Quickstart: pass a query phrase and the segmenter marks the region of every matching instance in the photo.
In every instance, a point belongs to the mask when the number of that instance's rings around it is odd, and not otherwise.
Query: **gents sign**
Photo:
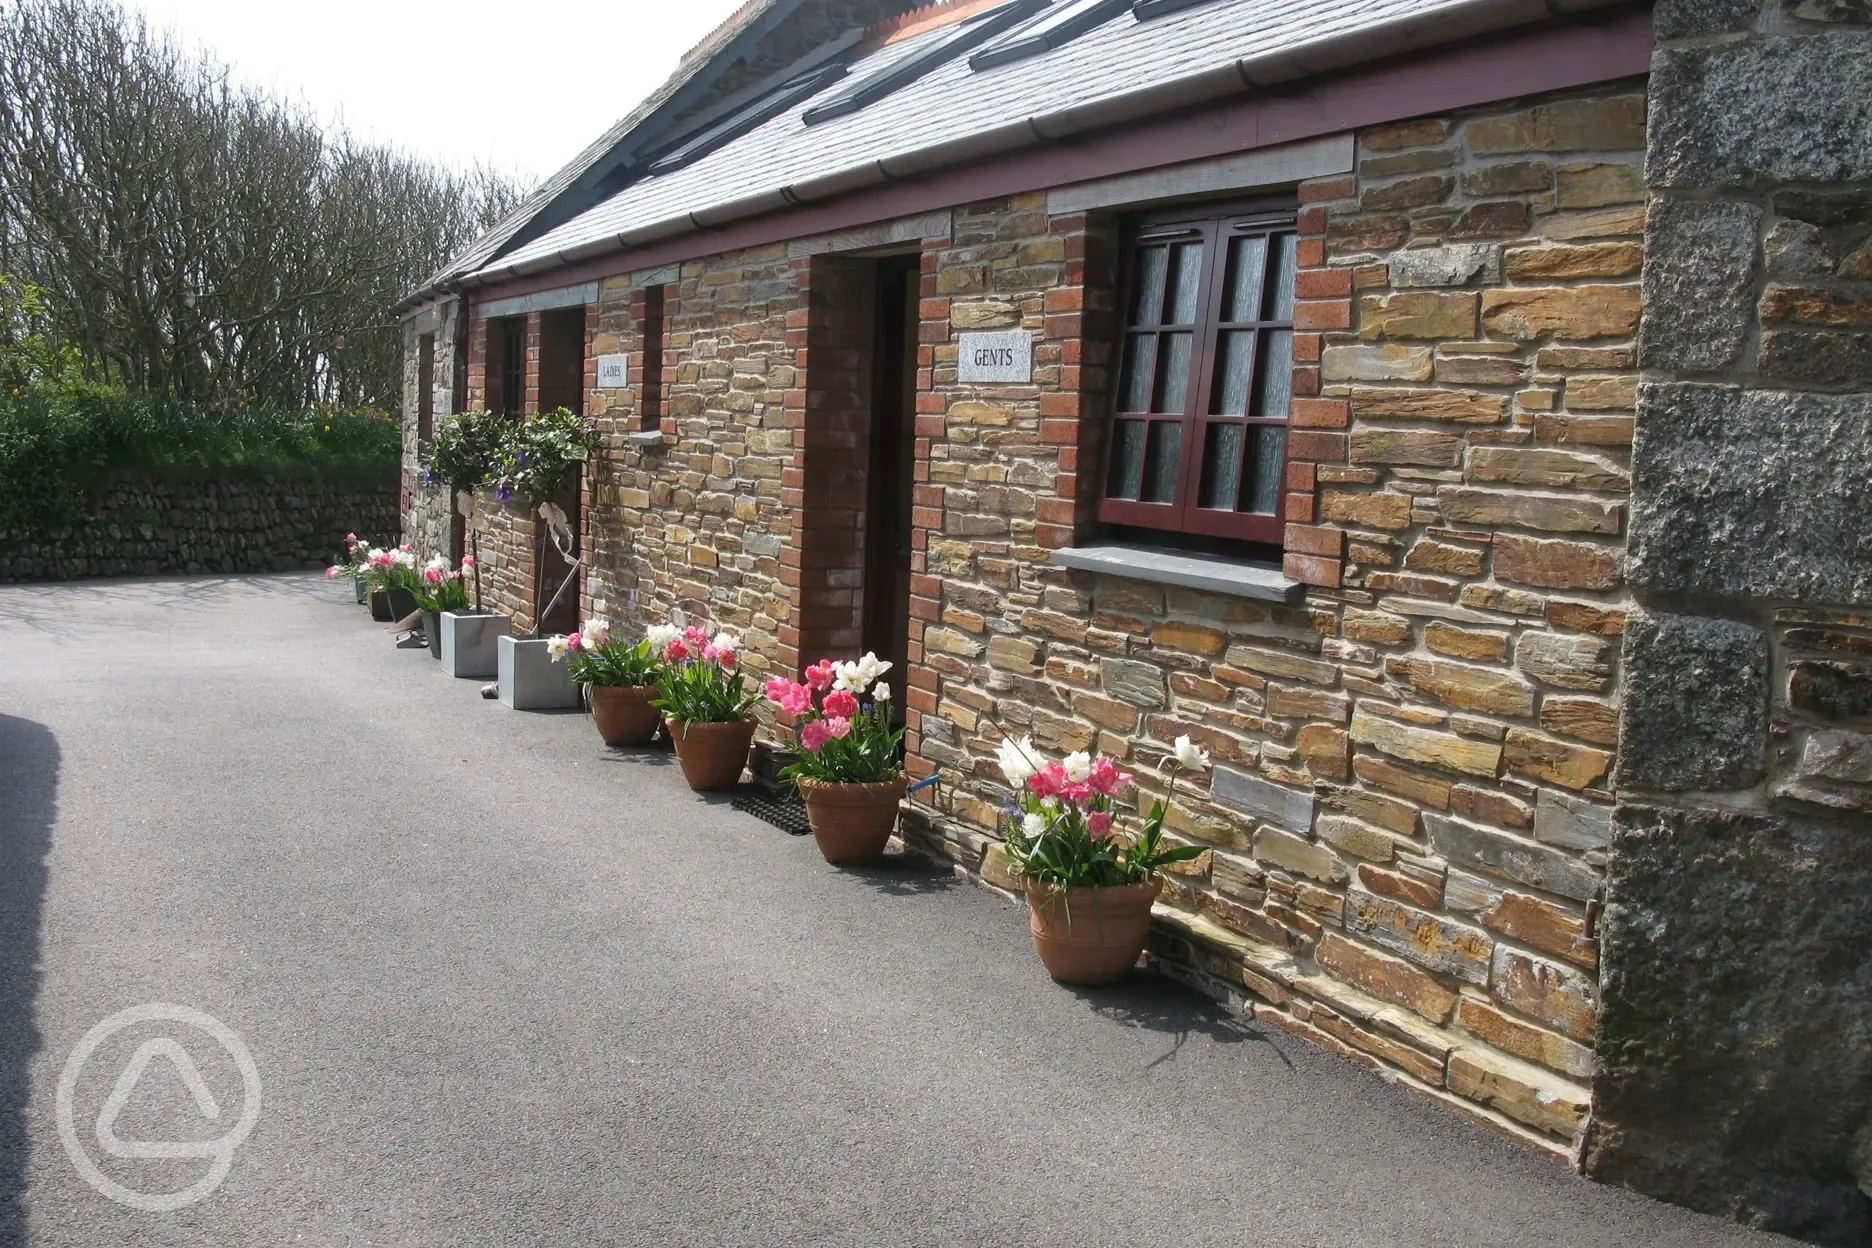
[[[597,357],[597,374],[596,387],[602,389],[611,389],[627,387],[627,356],[623,354],[606,354]]]
[[[958,362],[958,380],[963,383],[1029,382],[1032,378],[1032,337],[1025,330],[990,332],[965,332],[959,335]]]

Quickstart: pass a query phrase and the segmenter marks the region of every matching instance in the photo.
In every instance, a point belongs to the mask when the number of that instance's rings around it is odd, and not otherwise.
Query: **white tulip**
[[[717,633],[710,643],[719,653],[736,653],[740,646],[740,640],[725,631]]]
[[[1207,771],[1212,760],[1210,754],[1194,744],[1188,735],[1176,737],[1174,744],[1174,756],[1177,763],[1184,768],[1193,771]]]
[[[548,650],[550,658],[554,661],[562,660],[568,652],[568,642],[566,637],[562,635],[556,635],[548,639]]]
[[[1062,761],[1066,777],[1071,783],[1083,783],[1089,779],[1091,768],[1091,757],[1087,752],[1079,751],[1067,755]]]
[[[646,631],[646,635],[652,646],[660,650],[667,646],[669,642],[681,636],[682,628],[672,624],[651,625]]]
[[[1026,813],[1022,821],[1022,831],[1028,838],[1037,838],[1045,832],[1048,822],[1045,816],[1039,813]]]
[[[891,688],[888,682],[879,682],[872,691],[874,700],[880,703],[888,703],[892,697]]]
[[[1005,739],[996,750],[997,761],[1003,774],[1010,786],[1018,789],[1037,771],[1031,737],[1025,736],[1017,742]]]

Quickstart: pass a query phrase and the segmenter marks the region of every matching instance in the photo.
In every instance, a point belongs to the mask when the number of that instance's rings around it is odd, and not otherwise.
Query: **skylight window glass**
[[[724,117],[701,131],[681,141],[679,145],[659,157],[647,167],[650,175],[667,173],[693,162],[771,119],[845,75],[844,66],[829,66],[797,77]]]
[[[862,77],[831,98],[808,109],[803,116],[808,126],[853,113],[913,82],[1031,16],[1044,7],[1046,0],[1012,0],[1001,6],[968,19],[931,42],[928,47],[898,59]]]
[[[1010,31],[1007,35],[976,52],[970,59],[971,68],[978,71],[1013,62],[1063,46],[1088,30],[1106,21],[1131,5],[1134,0],[1059,0],[1039,15]]]
[[[1201,4],[1209,3],[1211,0],[1134,0],[1132,7],[1135,20],[1142,21],[1174,13]]]

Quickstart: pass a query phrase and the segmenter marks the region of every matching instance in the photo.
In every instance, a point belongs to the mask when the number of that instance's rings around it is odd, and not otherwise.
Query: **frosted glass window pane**
[[[1266,320],[1291,321],[1293,313],[1296,263],[1297,235],[1281,234],[1273,238],[1273,270]]]
[[[1162,413],[1179,413],[1184,411],[1191,363],[1192,334],[1185,332],[1160,334],[1155,403],[1149,410]]]
[[[1146,422],[1138,420],[1119,420],[1115,426],[1107,494],[1112,498],[1136,500],[1145,457]]]
[[[1212,391],[1211,415],[1246,415],[1250,384],[1253,375],[1256,332],[1252,330],[1226,331],[1219,336],[1219,356],[1216,383]]]
[[[1208,426],[1199,503],[1201,507],[1232,511],[1236,509],[1239,493],[1242,465],[1243,425],[1217,423]]]
[[[1287,430],[1285,426],[1253,426],[1253,462],[1247,510],[1262,514],[1277,514],[1281,491]]]
[[[1228,278],[1228,291],[1224,305],[1224,319],[1233,322],[1258,320],[1266,261],[1267,238],[1259,235],[1233,239]]]
[[[1137,254],[1137,275],[1129,324],[1134,326],[1159,324],[1165,288],[1168,248],[1163,246],[1143,248]]]
[[[1165,303],[1166,310],[1164,324],[1193,324],[1197,318],[1202,256],[1203,248],[1201,242],[1179,243],[1174,248],[1169,295]]]
[[[1259,402],[1256,415],[1266,417],[1286,417],[1289,413],[1291,395],[1293,366],[1292,353],[1292,330],[1273,330],[1264,332],[1264,359],[1261,371]]]
[[[1175,501],[1177,481],[1180,468],[1180,453],[1181,424],[1176,421],[1152,421],[1145,459],[1143,490],[1140,500],[1152,503],[1171,503]]]
[[[1156,347],[1156,336],[1151,334],[1133,334],[1126,337],[1120,391],[1120,410],[1131,412],[1148,411]]]

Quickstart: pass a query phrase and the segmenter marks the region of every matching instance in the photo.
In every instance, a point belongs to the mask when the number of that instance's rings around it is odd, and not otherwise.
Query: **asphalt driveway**
[[[0,1244],[53,1248],[305,1245],[1385,1245],[1738,1248],[1787,1242],[1589,1183],[1387,1086],[1352,1065],[1150,977],[1097,993],[1058,989],[1039,971],[1016,907],[937,871],[829,869],[808,843],[687,790],[666,756],[606,752],[582,715],[513,713],[391,641],[337,586],[295,575],[0,587]],[[67,1070],[72,1049],[107,1016],[153,1002],[201,1010],[233,1031],[233,1048],[174,1018],[128,1022]],[[200,1202],[164,1212],[118,1203],[81,1175],[73,1150],[118,1188],[160,1198],[225,1167],[225,1180]],[[261,1095],[245,1142],[225,1144],[248,1104],[235,1047],[250,1054]]]

